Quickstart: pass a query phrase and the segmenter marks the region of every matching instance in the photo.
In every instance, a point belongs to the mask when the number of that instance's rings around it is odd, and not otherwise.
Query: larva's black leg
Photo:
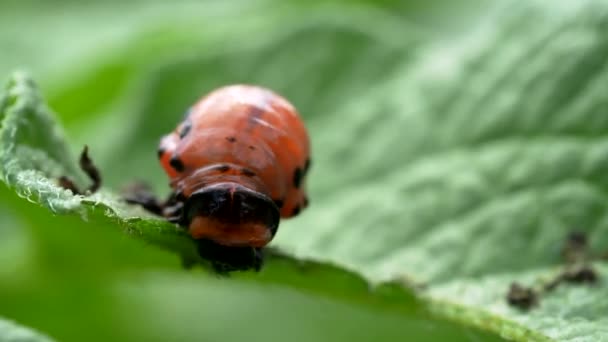
[[[124,188],[122,192],[123,194],[123,198],[127,203],[132,204],[138,205],[142,207],[146,210],[156,215],[163,216],[163,211],[165,207],[165,203],[159,200],[153,192],[149,185],[143,182],[133,182],[133,183]]]
[[[163,215],[169,222],[174,223],[181,225],[185,225],[183,214],[183,203],[181,202],[170,204],[170,202],[167,202],[163,209]]]
[[[123,198],[127,203],[141,206],[150,213],[166,218],[169,222],[184,225],[182,212],[183,210],[183,202],[177,200],[175,194],[171,194],[168,199],[163,201],[158,199],[149,185],[143,182],[134,182],[122,190]]]
[[[93,182],[91,186],[85,191],[81,191],[71,178],[65,176],[61,176],[58,181],[60,186],[66,189],[70,190],[76,195],[83,195],[87,192],[94,193],[99,190],[102,183],[101,177],[100,173],[98,169],[94,164],[88,155],[88,146],[85,145],[81,154],[79,163],[80,167],[87,175]]]
[[[215,261],[211,262],[211,267],[213,271],[217,276],[224,277],[229,277],[232,270],[231,268],[224,264],[219,262],[213,262]]]
[[[261,270],[264,263],[264,250],[261,248],[255,248],[254,251],[253,265],[253,269],[257,272]]]

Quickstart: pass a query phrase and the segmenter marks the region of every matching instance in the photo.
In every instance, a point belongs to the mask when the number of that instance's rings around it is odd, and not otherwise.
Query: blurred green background
[[[106,185],[116,189],[135,177],[153,182],[159,194],[166,194],[166,180],[156,164],[155,151],[159,136],[172,129],[185,110],[197,97],[219,85],[241,82],[252,82],[268,86],[286,95],[301,110],[311,129],[313,140],[337,104],[389,77],[393,69],[413,55],[421,38],[449,33],[479,8],[480,2],[445,4],[410,1],[174,1],[0,1],[0,74],[4,80],[14,69],[27,70],[39,83],[44,95],[66,129],[75,154],[86,142],[104,173]],[[176,256],[139,243],[95,221],[86,222],[77,217],[53,216],[47,210],[18,198],[3,185],[0,189],[0,315],[40,331],[60,341],[277,341],[476,340],[484,335],[448,323],[431,321],[423,314],[404,315],[381,306],[365,306],[312,293],[299,292],[294,288],[251,281],[236,282],[212,278],[199,271],[183,272]],[[330,178],[311,183],[319,194]]]

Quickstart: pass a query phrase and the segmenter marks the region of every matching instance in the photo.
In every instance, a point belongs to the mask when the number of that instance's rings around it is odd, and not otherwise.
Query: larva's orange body
[[[306,175],[310,165],[310,145],[308,133],[296,109],[280,95],[261,87],[245,85],[233,85],[220,88],[210,93],[197,102],[189,111],[184,121],[180,123],[174,131],[162,138],[159,148],[160,163],[169,177],[174,196],[165,209],[165,215],[187,228],[191,236],[199,242],[199,252],[217,266],[227,271],[261,267],[261,249],[271,241],[278,227],[280,217],[287,218],[295,216],[308,205],[305,185]]]

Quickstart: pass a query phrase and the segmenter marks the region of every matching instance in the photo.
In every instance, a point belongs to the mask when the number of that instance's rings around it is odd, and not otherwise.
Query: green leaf
[[[144,213],[136,208],[130,207],[116,195],[102,191],[88,197],[74,196],[71,191],[60,187],[57,180],[62,176],[67,176],[84,184],[85,178],[77,168],[61,131],[54,120],[53,115],[42,99],[33,81],[22,73],[16,73],[10,79],[0,100],[0,116],[2,120],[0,128],[0,175],[6,184],[12,188],[18,195],[32,202],[40,203],[55,213],[71,213],[80,215],[84,219],[95,218],[118,224],[129,234],[178,253],[186,260],[199,260],[191,241],[183,231],[164,221],[150,217],[143,219]]]
[[[404,317],[424,308],[437,315],[514,340],[602,340],[606,334],[607,286],[562,286],[542,298],[539,307],[524,312],[508,306],[504,298],[511,281],[530,285],[549,279],[559,271],[561,242],[572,229],[588,232],[593,250],[608,247],[605,169],[608,165],[605,56],[608,49],[608,2],[601,0],[545,2],[539,0],[524,4],[512,2],[494,8],[463,37],[438,40],[426,36],[422,45],[391,39],[408,30],[385,14],[382,28],[364,29],[371,25],[333,26],[331,18],[307,26],[296,20],[300,13],[280,22],[283,34],[260,39],[243,48],[234,46],[218,53],[184,57],[181,50],[156,61],[136,54],[142,46],[126,47],[84,78],[56,92],[54,100],[72,119],[88,107],[70,98],[86,99],[100,73],[112,80],[133,80],[125,98],[111,92],[91,102],[107,121],[85,120],[79,140],[90,140],[101,149],[101,165],[113,187],[145,170],[157,170],[144,176],[162,191],[166,180],[156,165],[154,154],[158,137],[173,126],[188,103],[207,90],[226,82],[245,81],[268,85],[290,97],[304,115],[313,137],[313,166],[310,182],[311,207],[296,219],[283,222],[275,243],[289,258],[273,259],[257,280],[284,284],[367,305],[371,297],[405,309]],[[57,188],[51,180],[61,174],[78,175],[61,134],[50,128],[47,110],[27,79],[16,75],[1,103],[0,158],[3,177],[19,194],[59,212],[74,212],[121,225],[126,231],[175,252],[193,257],[188,239],[172,227],[122,205],[108,189],[92,198],[79,198]],[[297,261],[312,260],[333,266],[313,265],[313,274],[299,269]],[[243,38],[244,32],[218,30],[218,37]],[[176,49],[180,40],[166,39],[168,50]],[[134,68],[141,60],[155,67],[144,70]],[[388,291],[396,297],[381,292],[387,282],[398,283]],[[381,289],[362,297],[369,283]],[[606,264],[595,265],[601,277],[607,275]],[[115,130],[123,131],[116,140],[107,141]],[[271,25],[257,32],[276,32],[276,27]],[[133,120],[122,126],[125,110]],[[146,46],[148,39],[137,37],[132,40]],[[124,56],[136,56],[125,65],[120,63]],[[413,285],[422,285],[419,291],[403,289]],[[109,99],[116,99],[117,107],[108,108]]]
[[[607,3],[601,0],[547,5],[541,2],[500,8],[466,37],[448,44],[444,41],[429,46],[415,63],[406,63],[400,73],[369,96],[335,110],[316,137],[316,177],[321,177],[313,194],[314,214],[304,216],[281,234],[277,243],[295,256],[333,262],[363,274],[374,283],[402,276],[428,287],[424,296],[437,314],[486,329],[515,340],[569,340],[576,336],[595,341],[605,327],[603,309],[608,288],[603,283],[591,289],[562,288],[541,301],[542,309],[525,314],[507,306],[505,296],[511,282],[551,278],[560,262],[559,249],[569,231],[576,229],[589,233],[593,249],[607,248],[606,160],[608,156],[606,102]]]
[[[52,342],[53,340],[43,335],[28,328],[19,325],[11,321],[6,320],[0,318],[0,342]]]
[[[235,276],[240,282],[234,285],[214,283],[210,278],[201,284],[199,277],[194,280],[182,279],[177,275],[158,277],[153,283],[162,285],[160,289],[155,286],[150,289],[151,296],[119,293],[124,302],[137,303],[135,307],[128,305],[119,311],[145,317],[159,308],[165,308],[175,302],[192,304],[181,307],[179,313],[193,311],[200,313],[197,303],[208,302],[214,297],[196,295],[203,288],[223,298],[231,297],[224,291],[240,293],[239,300],[249,301],[265,292],[266,288],[274,283],[299,289],[302,293],[294,293],[292,289],[284,290],[280,294],[284,306],[274,308],[280,311],[292,311],[296,308],[310,316],[321,305],[337,315],[345,315],[360,320],[373,314],[383,318],[381,324],[386,330],[382,336],[401,336],[404,332],[409,336],[431,336],[442,339],[465,340],[470,336],[485,336],[455,326],[445,322],[434,322],[421,308],[411,292],[405,290],[398,284],[388,284],[371,289],[366,281],[355,274],[330,266],[293,260],[279,255],[270,255],[269,267],[257,276],[246,275]],[[55,179],[60,175],[77,175],[69,172],[71,161],[64,165],[51,157],[51,151],[58,150],[68,154],[61,133],[54,129],[53,115],[45,105],[33,82],[24,73],[16,73],[8,83],[5,94],[0,101],[0,111],[2,115],[1,137],[5,137],[1,146],[3,152],[0,156],[5,162],[0,169],[7,184],[20,196],[40,204],[56,213],[81,215],[91,223],[101,222],[110,225],[119,224],[127,233],[146,241],[150,241],[184,256],[189,256],[184,251],[188,241],[179,230],[165,222],[146,216],[134,218],[135,213],[142,214],[130,208],[109,193],[99,193],[88,197],[74,196],[68,191],[57,187]],[[167,335],[168,331],[156,331],[154,327],[149,327],[144,331],[138,330],[146,324],[135,325],[131,333],[146,339],[158,334]],[[334,334],[342,335],[347,328],[332,323],[333,331],[317,335],[328,340]],[[243,333],[236,331],[218,337],[238,340],[244,337]],[[281,322],[289,322],[295,329],[299,324],[286,316]],[[265,322],[247,318],[251,327]],[[167,291],[175,290],[177,284],[181,290],[167,298]],[[50,143],[41,145],[35,143],[37,139],[45,139]],[[204,334],[217,336],[214,332],[203,329]],[[194,335],[181,329],[176,334]],[[214,315],[220,314],[214,310],[204,311]],[[406,331],[394,327],[407,325]],[[150,300],[157,304],[148,308]],[[174,284],[170,288],[162,289],[170,283]],[[184,299],[183,290],[190,294]],[[228,286],[235,287],[235,290],[226,290]],[[262,288],[258,282],[268,284]],[[365,311],[356,307],[363,306]]]

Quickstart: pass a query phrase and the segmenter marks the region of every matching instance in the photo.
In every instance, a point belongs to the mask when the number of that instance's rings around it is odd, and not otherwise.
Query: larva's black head
[[[263,252],[261,248],[247,247],[233,247],[220,245],[208,239],[201,239],[196,241],[198,252],[201,258],[209,261],[213,270],[217,273],[223,275],[236,271],[243,271],[252,270],[259,271],[263,264]]]
[[[204,187],[194,193],[185,201],[183,213],[185,221],[193,238],[198,239],[206,239],[214,242],[218,245],[236,247],[251,247],[262,248],[270,242],[276,233],[279,225],[280,215],[279,210],[275,203],[267,196],[236,183],[228,182]]]

